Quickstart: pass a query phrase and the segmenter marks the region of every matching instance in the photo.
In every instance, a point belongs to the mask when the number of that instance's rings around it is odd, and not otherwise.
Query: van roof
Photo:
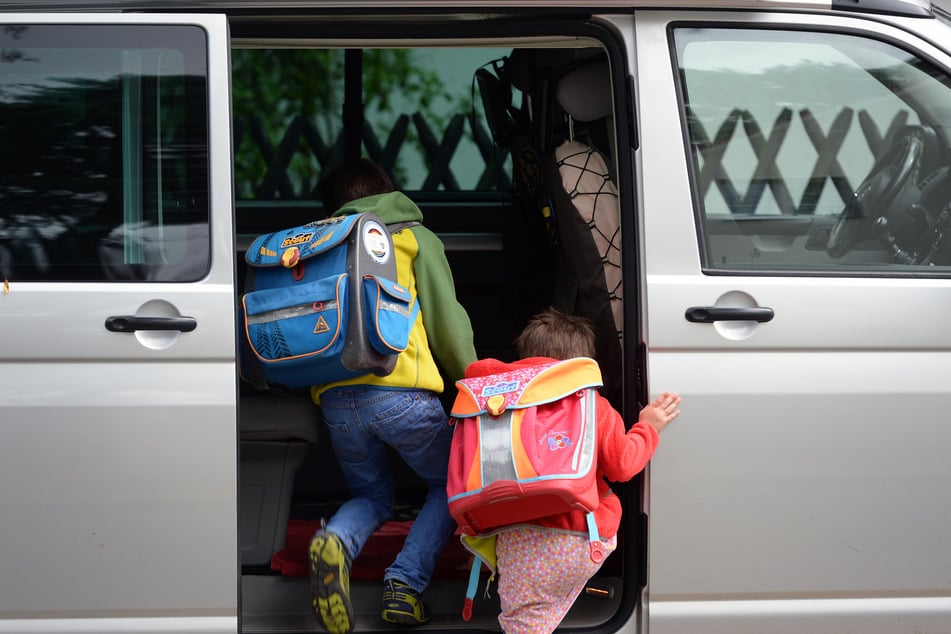
[[[228,0],[0,0],[0,11],[7,12],[55,11],[60,12],[83,11],[216,12],[272,10],[285,11],[331,10],[335,12],[357,13],[369,9],[387,10],[412,9],[424,9],[439,12],[453,10],[505,12],[511,10],[540,9],[575,10],[586,13],[609,12],[638,7],[692,9],[760,9],[825,10],[928,17],[933,15],[931,0],[599,0],[584,2],[575,0]]]

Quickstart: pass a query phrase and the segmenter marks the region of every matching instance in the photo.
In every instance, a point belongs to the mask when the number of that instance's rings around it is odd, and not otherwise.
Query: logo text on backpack
[[[519,386],[519,381],[506,381],[484,386],[480,395],[484,397],[507,393],[516,391]]]
[[[307,242],[314,236],[313,231],[308,233],[299,233],[295,235],[286,237],[281,244],[281,248],[286,248],[286,247],[299,245]]]

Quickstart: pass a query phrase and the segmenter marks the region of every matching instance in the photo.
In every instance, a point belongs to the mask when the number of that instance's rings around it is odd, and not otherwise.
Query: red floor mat
[[[363,550],[354,562],[351,571],[351,579],[382,579],[385,570],[391,563],[402,546],[413,520],[387,522],[369,538]],[[307,549],[311,538],[320,527],[320,521],[289,520],[285,547],[274,555],[271,561],[271,569],[285,576],[308,576]],[[453,537],[447,545],[438,561],[433,574],[433,579],[450,579],[467,578],[469,570],[470,556],[457,537]]]

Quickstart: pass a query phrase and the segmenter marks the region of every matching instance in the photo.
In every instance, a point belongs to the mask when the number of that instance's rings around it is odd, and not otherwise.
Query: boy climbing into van
[[[521,523],[495,531],[495,560],[499,577],[498,588],[501,610],[498,623],[506,634],[543,634],[556,629],[588,581],[601,567],[603,558],[596,562],[590,557],[587,513],[581,510],[572,511]],[[679,415],[680,398],[676,393],[665,392],[641,410],[637,422],[628,430],[619,414],[604,397],[596,395],[596,428],[598,505],[593,514],[605,557],[616,549],[622,504],[605,481],[623,482],[629,480],[642,470],[653,455],[658,442],[658,433]],[[466,369],[466,379],[526,369],[560,360],[594,356],[595,338],[593,329],[586,319],[550,308],[532,318],[515,342],[520,360],[510,364],[493,359],[478,360]]]
[[[467,313],[456,298],[452,275],[440,239],[422,224],[422,212],[408,197],[395,189],[384,169],[369,160],[361,159],[337,168],[324,177],[318,187],[326,205],[340,205],[333,217],[371,211],[387,224],[415,223],[392,233],[399,283],[408,289],[421,308],[412,328],[407,349],[399,354],[394,370],[386,376],[368,375],[311,388],[312,398],[321,408],[332,445],[352,497],[341,506],[311,541],[308,557],[314,610],[329,633],[344,634],[354,629],[354,618],[349,585],[350,566],[372,533],[392,516],[395,493],[394,476],[388,464],[387,445],[391,446],[424,482],[428,493],[396,560],[385,570],[381,618],[387,622],[409,625],[425,624],[431,616],[420,595],[428,585],[438,557],[457,527],[447,510],[447,467],[452,431],[439,396],[444,387],[441,369],[452,382],[462,377],[465,367],[476,359],[471,325]]]

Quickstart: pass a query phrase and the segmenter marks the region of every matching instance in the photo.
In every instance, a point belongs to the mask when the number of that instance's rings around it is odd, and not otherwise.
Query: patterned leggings
[[[591,561],[588,540],[578,535],[526,528],[503,531],[498,535],[496,546],[499,579],[498,587],[501,609],[499,623],[505,634],[549,634],[556,629],[587,582],[602,566]],[[615,535],[604,543],[605,555],[615,551],[617,540]]]

